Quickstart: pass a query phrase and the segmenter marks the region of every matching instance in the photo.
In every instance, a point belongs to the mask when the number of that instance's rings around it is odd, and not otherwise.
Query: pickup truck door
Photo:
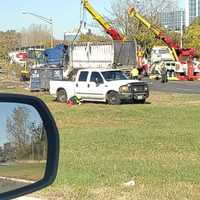
[[[104,100],[105,96],[106,87],[105,82],[99,72],[91,72],[90,77],[88,81],[87,87],[89,88],[87,88],[88,94],[88,99],[99,100]]]
[[[87,99],[88,88],[88,84],[87,80],[90,78],[88,78],[89,72],[87,71],[81,71],[78,77],[78,80],[76,80],[75,85],[75,94],[83,99]]]

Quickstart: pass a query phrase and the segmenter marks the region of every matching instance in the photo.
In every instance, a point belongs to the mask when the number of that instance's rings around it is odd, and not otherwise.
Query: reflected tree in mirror
[[[40,116],[33,106],[28,105],[16,103],[0,103],[0,135],[0,188],[0,192],[4,192],[16,188],[39,181],[43,178],[45,172],[47,156],[47,136]]]
[[[31,112],[25,107],[19,106],[14,109],[13,112],[9,118],[8,116],[6,127],[7,125],[8,141],[9,141],[8,145],[10,145],[10,151],[7,159],[26,160],[46,160],[47,156],[47,140],[45,130],[43,127],[42,121],[40,122],[30,120],[30,116],[29,112]]]
[[[32,160],[46,160],[47,158],[47,136],[44,128],[42,124],[40,124],[32,123],[30,127],[31,135],[31,144],[32,150],[31,148],[32,156]]]

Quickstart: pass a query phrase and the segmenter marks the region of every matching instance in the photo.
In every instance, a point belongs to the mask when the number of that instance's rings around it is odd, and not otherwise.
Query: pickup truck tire
[[[140,104],[145,104],[146,100],[147,99],[142,99],[144,100],[133,100],[132,104],[133,103]]]
[[[121,101],[120,96],[117,92],[111,91],[111,92],[107,94],[107,103],[111,105],[117,105],[121,104]]]
[[[144,100],[141,100],[137,101],[141,104],[144,104],[146,101],[146,99],[142,99]]]
[[[57,101],[64,103],[67,102],[67,95],[64,89],[60,89],[57,93]]]

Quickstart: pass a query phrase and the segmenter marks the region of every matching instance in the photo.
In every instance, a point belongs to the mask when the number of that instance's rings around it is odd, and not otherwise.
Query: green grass
[[[41,180],[44,176],[46,164],[44,163],[27,163],[23,162],[25,163],[11,163],[8,165],[3,166],[2,164],[0,167],[0,176],[6,177],[10,178],[9,177],[13,178],[22,179],[33,181],[37,181]]]
[[[181,199],[200,199],[200,136],[199,132],[200,128],[200,95],[188,95],[157,93],[152,93],[148,104],[140,105],[129,105],[111,106],[103,104],[95,104],[89,103],[69,108],[64,104],[55,102],[50,96],[39,93],[31,93],[41,97],[47,103],[55,118],[60,132],[60,158],[59,169],[56,181],[52,186],[37,194],[50,199],[81,199],[85,200],[138,199],[162,200]],[[127,188],[122,184],[133,179],[137,183],[133,188]]]

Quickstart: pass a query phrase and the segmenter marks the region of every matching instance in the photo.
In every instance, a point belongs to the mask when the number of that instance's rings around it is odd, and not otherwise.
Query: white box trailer
[[[80,69],[89,68],[131,68],[136,65],[136,45],[134,41],[128,41],[124,42],[112,41],[114,42],[110,42],[104,43],[106,42],[90,43],[92,42],[77,44],[72,45],[74,46],[69,46],[68,51],[69,60],[67,69],[68,73],[74,69],[76,70]]]
[[[102,44],[86,43],[88,44],[76,45],[70,47],[70,52],[69,56],[70,60],[70,64],[72,65],[74,69],[91,68],[99,68],[110,67],[113,65],[114,59],[114,46],[111,44]]]

